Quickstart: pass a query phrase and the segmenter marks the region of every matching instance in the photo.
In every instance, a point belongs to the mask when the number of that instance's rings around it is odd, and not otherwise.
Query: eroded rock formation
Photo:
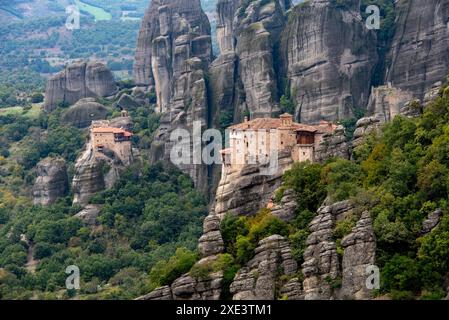
[[[314,123],[324,120],[332,121],[340,119],[350,118],[356,108],[364,108],[368,101],[371,85],[371,79],[377,59],[375,34],[367,29],[360,15],[360,1],[347,1],[345,6],[337,6],[334,1],[318,0],[312,0],[294,8],[289,18],[289,22],[283,33],[282,55],[286,76],[289,81],[291,94],[297,105],[295,117],[303,123]]]
[[[372,292],[366,285],[367,279],[370,274],[368,268],[375,265],[376,240],[373,229],[371,216],[369,212],[364,212],[361,217],[356,226],[349,235],[343,238],[341,244],[344,249],[344,253],[342,261],[342,286],[339,295],[342,299],[354,299],[359,300],[372,298]]]
[[[448,73],[449,67],[449,30],[448,26],[449,6],[449,0],[417,0],[413,1],[399,0],[396,4],[397,17],[396,24],[396,30],[389,54],[390,66],[386,76],[386,81],[399,88],[410,92],[417,98],[422,100],[427,92],[437,83],[444,81]]]
[[[57,108],[59,104],[63,103],[71,105],[83,98],[92,97],[105,97],[113,95],[117,90],[113,74],[105,65],[99,62],[80,62],[69,65],[62,71],[53,76],[48,80],[46,89],[44,109],[49,112]]]
[[[155,137],[152,150],[153,160],[170,159],[170,154],[174,143],[169,141],[171,132],[176,129],[184,129],[192,133],[193,124],[197,122],[200,129],[206,129],[208,120],[208,109],[206,81],[206,72],[212,59],[212,49],[209,20],[201,8],[200,0],[185,1],[181,0],[154,0],[151,4],[145,15],[139,35],[134,75],[137,84],[154,90],[157,97],[157,111],[162,114],[160,127]],[[196,184],[200,189],[207,190],[207,168],[199,162],[192,159],[188,164],[179,164],[180,169],[191,176]],[[194,142],[185,141],[188,145]]]
[[[268,204],[274,191],[280,187],[282,182],[282,176],[285,170],[289,169],[293,162],[290,153],[284,151],[279,153],[279,165],[275,174],[264,174],[264,168],[257,165],[251,165],[245,166],[242,170],[232,169],[228,169],[224,172],[216,192],[215,205],[215,211],[218,216],[223,217],[226,213],[231,212],[237,215],[243,215],[250,216],[255,214],[261,209],[267,207]]]
[[[321,207],[310,224],[309,228],[311,232],[307,240],[307,248],[304,254],[304,262],[302,266],[303,273],[305,278],[303,283],[304,291],[304,296],[306,300],[327,300],[333,298],[335,288],[333,284],[340,278],[341,272],[336,243],[333,238],[333,234],[336,220],[343,219],[354,207],[348,200],[331,205]]]
[[[61,158],[46,158],[37,163],[36,170],[37,177],[33,189],[34,204],[44,205],[45,206],[54,203],[58,198],[66,196],[68,192],[68,181],[67,168],[65,160]]]
[[[64,112],[61,117],[61,124],[75,126],[79,128],[85,128],[89,127],[94,120],[102,120],[106,119],[109,112],[107,108],[103,105],[99,103],[93,98],[85,98],[80,100],[74,105]]]
[[[292,257],[290,247],[287,240],[281,236],[277,235],[273,235],[260,241],[258,246],[255,250],[255,256],[236,275],[233,282],[230,287],[230,291],[233,295],[233,300],[273,300],[279,297],[282,292],[291,296],[298,294],[298,288],[294,282],[290,282],[280,293],[276,290],[279,285],[278,275],[282,274],[288,276],[293,276],[297,271],[297,263]]]

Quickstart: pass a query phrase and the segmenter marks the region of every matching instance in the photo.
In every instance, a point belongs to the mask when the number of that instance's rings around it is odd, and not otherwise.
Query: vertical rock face
[[[222,54],[231,51],[235,51],[234,26],[234,15],[238,7],[240,0],[218,0],[217,7],[217,39],[221,55]]]
[[[69,65],[64,70],[50,78],[47,83],[44,108],[47,112],[51,112],[61,103],[65,103],[72,104],[83,98],[92,97],[103,97],[113,95],[117,90],[113,74],[110,71],[105,65],[99,62],[82,62]]]
[[[162,114],[160,127],[156,135],[152,150],[153,160],[170,159],[170,152],[173,146],[169,141],[171,132],[176,129],[185,129],[192,133],[193,122],[198,122],[201,129],[205,129],[208,124],[207,92],[206,83],[206,72],[212,59],[212,48],[209,22],[201,7],[200,0],[187,1],[181,0],[154,0],[146,13],[139,36],[134,75],[136,83],[142,86],[153,87],[157,97],[157,110]],[[200,189],[207,189],[207,171],[205,166],[200,164],[191,164],[179,165],[180,169],[191,176]]]
[[[297,105],[295,117],[303,123],[315,123],[321,120],[332,121],[351,117],[355,108],[364,108],[368,101],[374,67],[377,61],[376,44],[376,38],[374,33],[367,30],[360,15],[360,1],[349,1],[347,5],[343,7],[338,6],[331,1],[321,0],[313,0],[294,8],[289,18],[289,22],[283,33],[282,55],[286,76],[289,82],[291,94]]]
[[[340,277],[341,273],[339,259],[336,244],[333,238],[333,231],[335,227],[335,222],[339,219],[341,219],[354,208],[349,201],[344,201],[328,206],[324,206],[319,209],[309,228],[312,233],[309,236],[306,243],[308,246],[304,254],[303,273],[305,278],[303,283],[304,289],[304,296],[306,300],[324,300],[331,299],[334,295],[334,290],[332,283]]]
[[[416,98],[423,99],[426,92],[436,83],[444,80],[449,70],[449,30],[448,26],[449,6],[449,0],[399,0],[396,4],[397,15],[396,30],[389,55],[391,65],[386,76],[386,81],[391,82],[395,87],[412,92]]]
[[[277,68],[279,68],[279,62],[277,61],[280,35],[283,29],[285,21],[285,9],[289,9],[290,1],[273,0],[269,1],[258,0],[250,2],[242,2],[236,14],[236,52],[239,57],[239,74],[245,95],[246,105],[246,110],[238,110],[239,115],[248,110],[252,118],[271,116],[275,112],[280,110],[276,102],[279,100]]]
[[[297,265],[291,254],[291,250],[287,240],[281,236],[277,235],[273,235],[260,241],[258,246],[255,250],[255,256],[247,263],[246,267],[242,268],[236,275],[233,282],[230,287],[230,291],[233,295],[233,300],[273,300],[279,296],[281,292],[277,292],[278,276],[280,274],[291,276],[297,272]],[[291,287],[294,287],[294,283],[289,283],[290,288],[284,288],[285,292],[294,292]]]
[[[371,298],[371,293],[365,284],[368,276],[367,271],[367,267],[375,265],[376,242],[371,219],[369,212],[364,212],[351,234],[342,239],[341,245],[345,249],[342,262],[342,286],[339,295],[344,299],[355,299],[359,300]]]
[[[329,159],[333,157],[340,157],[344,159],[350,159],[350,149],[348,139],[346,136],[346,132],[344,126],[338,126],[334,132],[330,134],[325,134],[323,138],[323,142],[319,145],[315,151],[315,161],[322,163]]]
[[[268,204],[274,191],[280,187],[282,183],[282,175],[293,163],[289,152],[279,152],[279,166],[276,174],[270,175],[264,175],[262,168],[256,165],[249,165],[240,170],[229,169],[224,172],[216,192],[215,205],[215,213],[222,218],[226,213],[231,212],[237,215],[243,215],[250,216],[255,214],[261,209],[267,207]]]
[[[201,257],[207,257],[219,254],[224,252],[224,243],[221,235],[220,228],[220,219],[216,214],[211,214],[205,218],[203,226],[203,234],[199,240],[198,249]]]
[[[68,189],[68,180],[66,163],[64,159],[60,158],[46,158],[38,163],[36,169],[37,177],[33,189],[34,204],[44,205],[44,206],[52,204],[59,198],[67,195]]]
[[[368,114],[378,119],[382,122],[387,122],[392,120],[395,116],[403,113],[403,110],[407,102],[411,101],[413,97],[412,93],[393,87],[389,85],[372,88],[372,90],[367,110]]]

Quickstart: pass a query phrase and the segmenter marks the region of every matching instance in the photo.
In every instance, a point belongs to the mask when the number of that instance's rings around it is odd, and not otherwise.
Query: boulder
[[[94,120],[103,120],[107,118],[109,112],[107,108],[103,105],[97,102],[96,102],[95,98],[85,98],[80,100],[74,105],[64,112],[61,117],[61,124],[66,125],[70,125],[75,126],[79,128],[85,128],[89,127]]]
[[[77,62],[69,65],[62,71],[51,77],[47,82],[44,107],[45,111],[50,112],[57,108],[60,103],[72,105],[82,98],[93,97],[105,97],[113,95],[118,90],[112,72],[103,64],[99,62]]]
[[[68,181],[67,168],[65,160],[61,158],[46,158],[37,163],[36,170],[37,177],[33,189],[33,203],[45,206],[52,204],[58,199],[67,195],[68,191]]]

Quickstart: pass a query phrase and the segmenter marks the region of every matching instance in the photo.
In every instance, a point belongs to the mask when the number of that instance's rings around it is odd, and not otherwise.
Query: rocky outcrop
[[[109,153],[105,152],[95,158],[90,140],[86,145],[83,153],[78,158],[75,163],[75,173],[72,182],[72,188],[74,195],[73,204],[77,204],[85,207],[89,202],[90,198],[95,194],[106,189],[112,188],[115,183],[119,178],[126,165],[117,157],[114,152]],[[105,122],[107,126],[119,128],[130,129],[133,125],[130,117],[118,117]],[[134,160],[131,156],[130,161]]]
[[[390,85],[383,86],[372,88],[367,110],[367,114],[378,119],[382,122],[388,122],[392,120],[397,115],[403,114],[407,103],[414,99],[412,93],[393,87]]]
[[[441,209],[437,209],[428,215],[428,216],[423,222],[422,230],[421,231],[421,235],[424,235],[429,233],[438,226],[441,220],[443,213]]]
[[[312,0],[295,7],[290,14],[288,23],[283,33],[282,50],[282,58],[286,76],[288,80],[292,97],[297,104],[295,118],[303,123],[316,123],[322,120],[333,121],[352,117],[355,108],[364,108],[367,104],[371,86],[371,80],[378,57],[376,51],[376,35],[367,29],[360,15],[360,1],[347,1],[344,6],[338,6],[335,1],[325,0]]]
[[[341,245],[344,249],[344,253],[342,261],[342,286],[339,295],[341,299],[353,299],[360,300],[372,298],[372,291],[368,288],[366,284],[369,273],[367,273],[368,267],[376,265],[375,264],[376,241],[373,229],[371,216],[369,212],[364,212],[361,217],[356,226],[352,231],[353,232],[342,239]]]
[[[203,225],[203,235],[199,238],[198,251],[202,257],[206,257],[219,254],[224,252],[224,243],[221,235],[220,228],[220,219],[216,214],[211,214],[205,218]]]
[[[151,153],[153,161],[164,159],[168,161],[174,144],[170,139],[171,132],[176,129],[185,129],[191,133],[195,121],[199,124],[199,128],[203,130],[208,126],[208,110],[206,80],[206,72],[212,59],[212,48],[209,22],[201,7],[200,0],[185,1],[181,0],[154,0],[151,4],[145,15],[139,35],[134,72],[135,82],[139,85],[153,89],[157,97],[157,112],[162,113],[159,130],[156,134]],[[179,168],[192,177],[196,186],[203,190],[207,190],[208,179],[206,166],[200,162],[187,159],[183,164],[178,164]]]
[[[85,98],[80,100],[74,105],[64,112],[61,117],[61,124],[66,125],[70,125],[75,126],[79,128],[85,128],[89,127],[94,120],[102,120],[106,119],[109,112],[107,108],[103,105],[99,103],[93,98]]]
[[[117,90],[113,74],[105,65],[99,62],[81,62],[68,65],[64,70],[53,76],[48,80],[46,90],[44,107],[45,111],[50,112],[56,108],[62,103],[72,105],[82,98],[93,97],[105,97],[113,95]]]
[[[33,202],[36,204],[45,206],[53,203],[58,199],[67,195],[68,191],[68,183],[67,168],[65,160],[61,158],[47,158],[42,160],[37,164],[36,169],[37,178],[33,187]]]
[[[135,99],[133,96],[126,94],[122,94],[119,99],[116,105],[116,107],[122,110],[131,110],[136,109],[145,104],[143,104]]]
[[[293,220],[295,216],[297,207],[298,207],[297,202],[297,198],[295,193],[293,189],[285,190],[279,203],[275,203],[274,194],[272,198],[273,205],[271,209],[271,213],[275,216],[284,221],[289,222]]]
[[[311,232],[306,242],[307,248],[304,254],[304,262],[302,266],[303,273],[305,278],[303,283],[304,291],[304,298],[307,300],[327,300],[333,298],[335,293],[335,283],[341,278],[341,272],[337,248],[333,235],[336,221],[344,218],[354,208],[350,201],[344,201],[331,205],[321,207],[310,224],[309,228]]]
[[[370,134],[377,131],[380,127],[382,123],[380,119],[376,117],[366,117],[357,121],[356,125],[356,129],[354,133],[354,138],[352,142],[352,146],[355,148],[359,147],[364,141],[364,138]]]
[[[87,144],[85,152],[77,160],[75,164],[75,174],[72,183],[72,187],[74,194],[73,204],[84,206],[88,204],[91,197],[96,193],[106,189],[105,181],[103,169],[104,162],[94,159],[91,144]]]
[[[233,52],[235,49],[235,40],[234,36],[235,26],[234,14],[239,6],[240,0],[218,0],[217,5],[217,40],[221,55],[227,52]]]
[[[293,163],[290,152],[280,152],[277,170],[274,174],[266,175],[264,172],[264,167],[256,165],[248,165],[241,169],[227,169],[223,174],[216,192],[215,205],[215,212],[221,219],[227,212],[232,212],[233,214],[250,216],[255,214],[261,209],[267,207],[275,190],[281,186],[283,173],[290,168]]]
[[[286,20],[284,11],[290,7],[290,2],[282,0],[272,0],[268,1],[260,0],[248,2],[244,1],[240,6],[236,14],[235,39],[236,37],[236,52],[239,58],[239,76],[244,93],[246,109],[236,111],[241,116],[245,111],[249,111],[251,118],[264,117],[270,116],[275,112],[279,111],[279,107],[276,101],[279,101],[278,78],[279,62],[275,60],[278,58],[279,40]]]
[[[100,213],[100,209],[98,206],[92,205],[88,205],[74,216],[78,218],[85,222],[88,226],[93,226],[97,224],[97,218],[99,217]]]
[[[345,159],[350,159],[350,147],[346,133],[345,128],[341,125],[336,128],[334,132],[323,135],[323,142],[316,148],[315,153],[315,161],[322,163],[329,159],[333,157],[339,157]]]
[[[230,291],[233,295],[233,300],[273,300],[279,297],[282,291],[278,292],[279,281],[278,277],[281,275],[292,276],[297,272],[297,265],[291,254],[291,250],[287,240],[281,236],[277,235],[273,235],[260,241],[258,246],[255,250],[255,255],[236,275],[233,282],[230,287]],[[290,293],[291,296],[298,293],[298,287],[290,287],[295,285],[293,281],[289,287],[284,287],[284,294]]]
[[[395,34],[392,43],[388,59],[391,63],[386,76],[386,81],[391,82],[393,86],[413,93],[414,97],[422,100],[427,92],[438,82],[444,81],[449,69],[449,30],[447,26],[449,13],[449,0],[417,0],[413,1],[399,0],[396,4],[397,17]]]

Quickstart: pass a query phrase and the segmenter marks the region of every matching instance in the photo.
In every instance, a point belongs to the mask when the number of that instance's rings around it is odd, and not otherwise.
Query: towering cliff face
[[[67,195],[68,189],[68,180],[66,163],[64,159],[60,158],[46,158],[39,162],[36,167],[37,177],[33,189],[34,204],[49,205],[55,202],[59,198]]]
[[[376,38],[373,32],[368,31],[360,15],[360,1],[348,1],[346,6],[340,7],[327,0],[313,0],[294,8],[283,34],[282,55],[286,76],[289,82],[292,97],[297,104],[295,116],[297,120],[307,123],[314,123],[324,119],[331,121],[352,117],[355,108],[363,109],[367,104],[370,92],[372,74],[377,61],[376,44]]]
[[[249,112],[252,118],[271,116],[275,112],[280,110],[276,102],[279,100],[278,83],[278,61],[276,61],[278,54],[280,35],[284,27],[285,20],[285,11],[290,6],[290,2],[275,0],[267,1],[259,0],[257,1],[247,2],[243,1],[237,11],[235,16],[236,22],[235,30],[236,44],[236,52],[239,58],[239,76],[243,87],[246,104],[246,108]],[[241,114],[247,110],[239,110],[238,114]]]
[[[92,97],[104,97],[112,95],[117,91],[113,74],[110,71],[105,65],[99,62],[82,62],[69,65],[64,70],[50,78],[47,83],[45,98],[45,103],[44,107],[47,112],[51,112],[61,103],[72,104],[83,98]]]
[[[134,75],[137,84],[154,89],[157,97],[157,111],[162,113],[161,124],[155,138],[152,151],[153,160],[170,159],[170,153],[173,145],[170,141],[170,133],[176,129],[184,129],[192,133],[193,122],[198,122],[201,129],[205,129],[208,124],[208,109],[206,81],[206,72],[212,59],[212,48],[209,22],[201,7],[200,0],[189,1],[177,0],[157,0],[152,2],[145,16],[139,36]],[[191,176],[197,186],[204,190],[207,190],[207,168],[200,164],[183,164],[178,167]]]
[[[448,26],[449,0],[399,0],[396,4],[397,15],[396,30],[389,55],[391,64],[386,76],[386,81],[391,82],[395,87],[412,92],[416,98],[423,99],[426,93],[435,83],[443,81],[447,75],[449,68],[449,30]]]
[[[258,246],[255,250],[255,255],[236,275],[233,282],[230,287],[230,291],[233,295],[233,300],[273,300],[280,297],[280,293],[278,289],[279,280],[278,277],[279,274],[290,276],[296,273],[298,267],[296,262],[291,255],[291,250],[288,241],[280,235],[274,235],[260,241]]]

